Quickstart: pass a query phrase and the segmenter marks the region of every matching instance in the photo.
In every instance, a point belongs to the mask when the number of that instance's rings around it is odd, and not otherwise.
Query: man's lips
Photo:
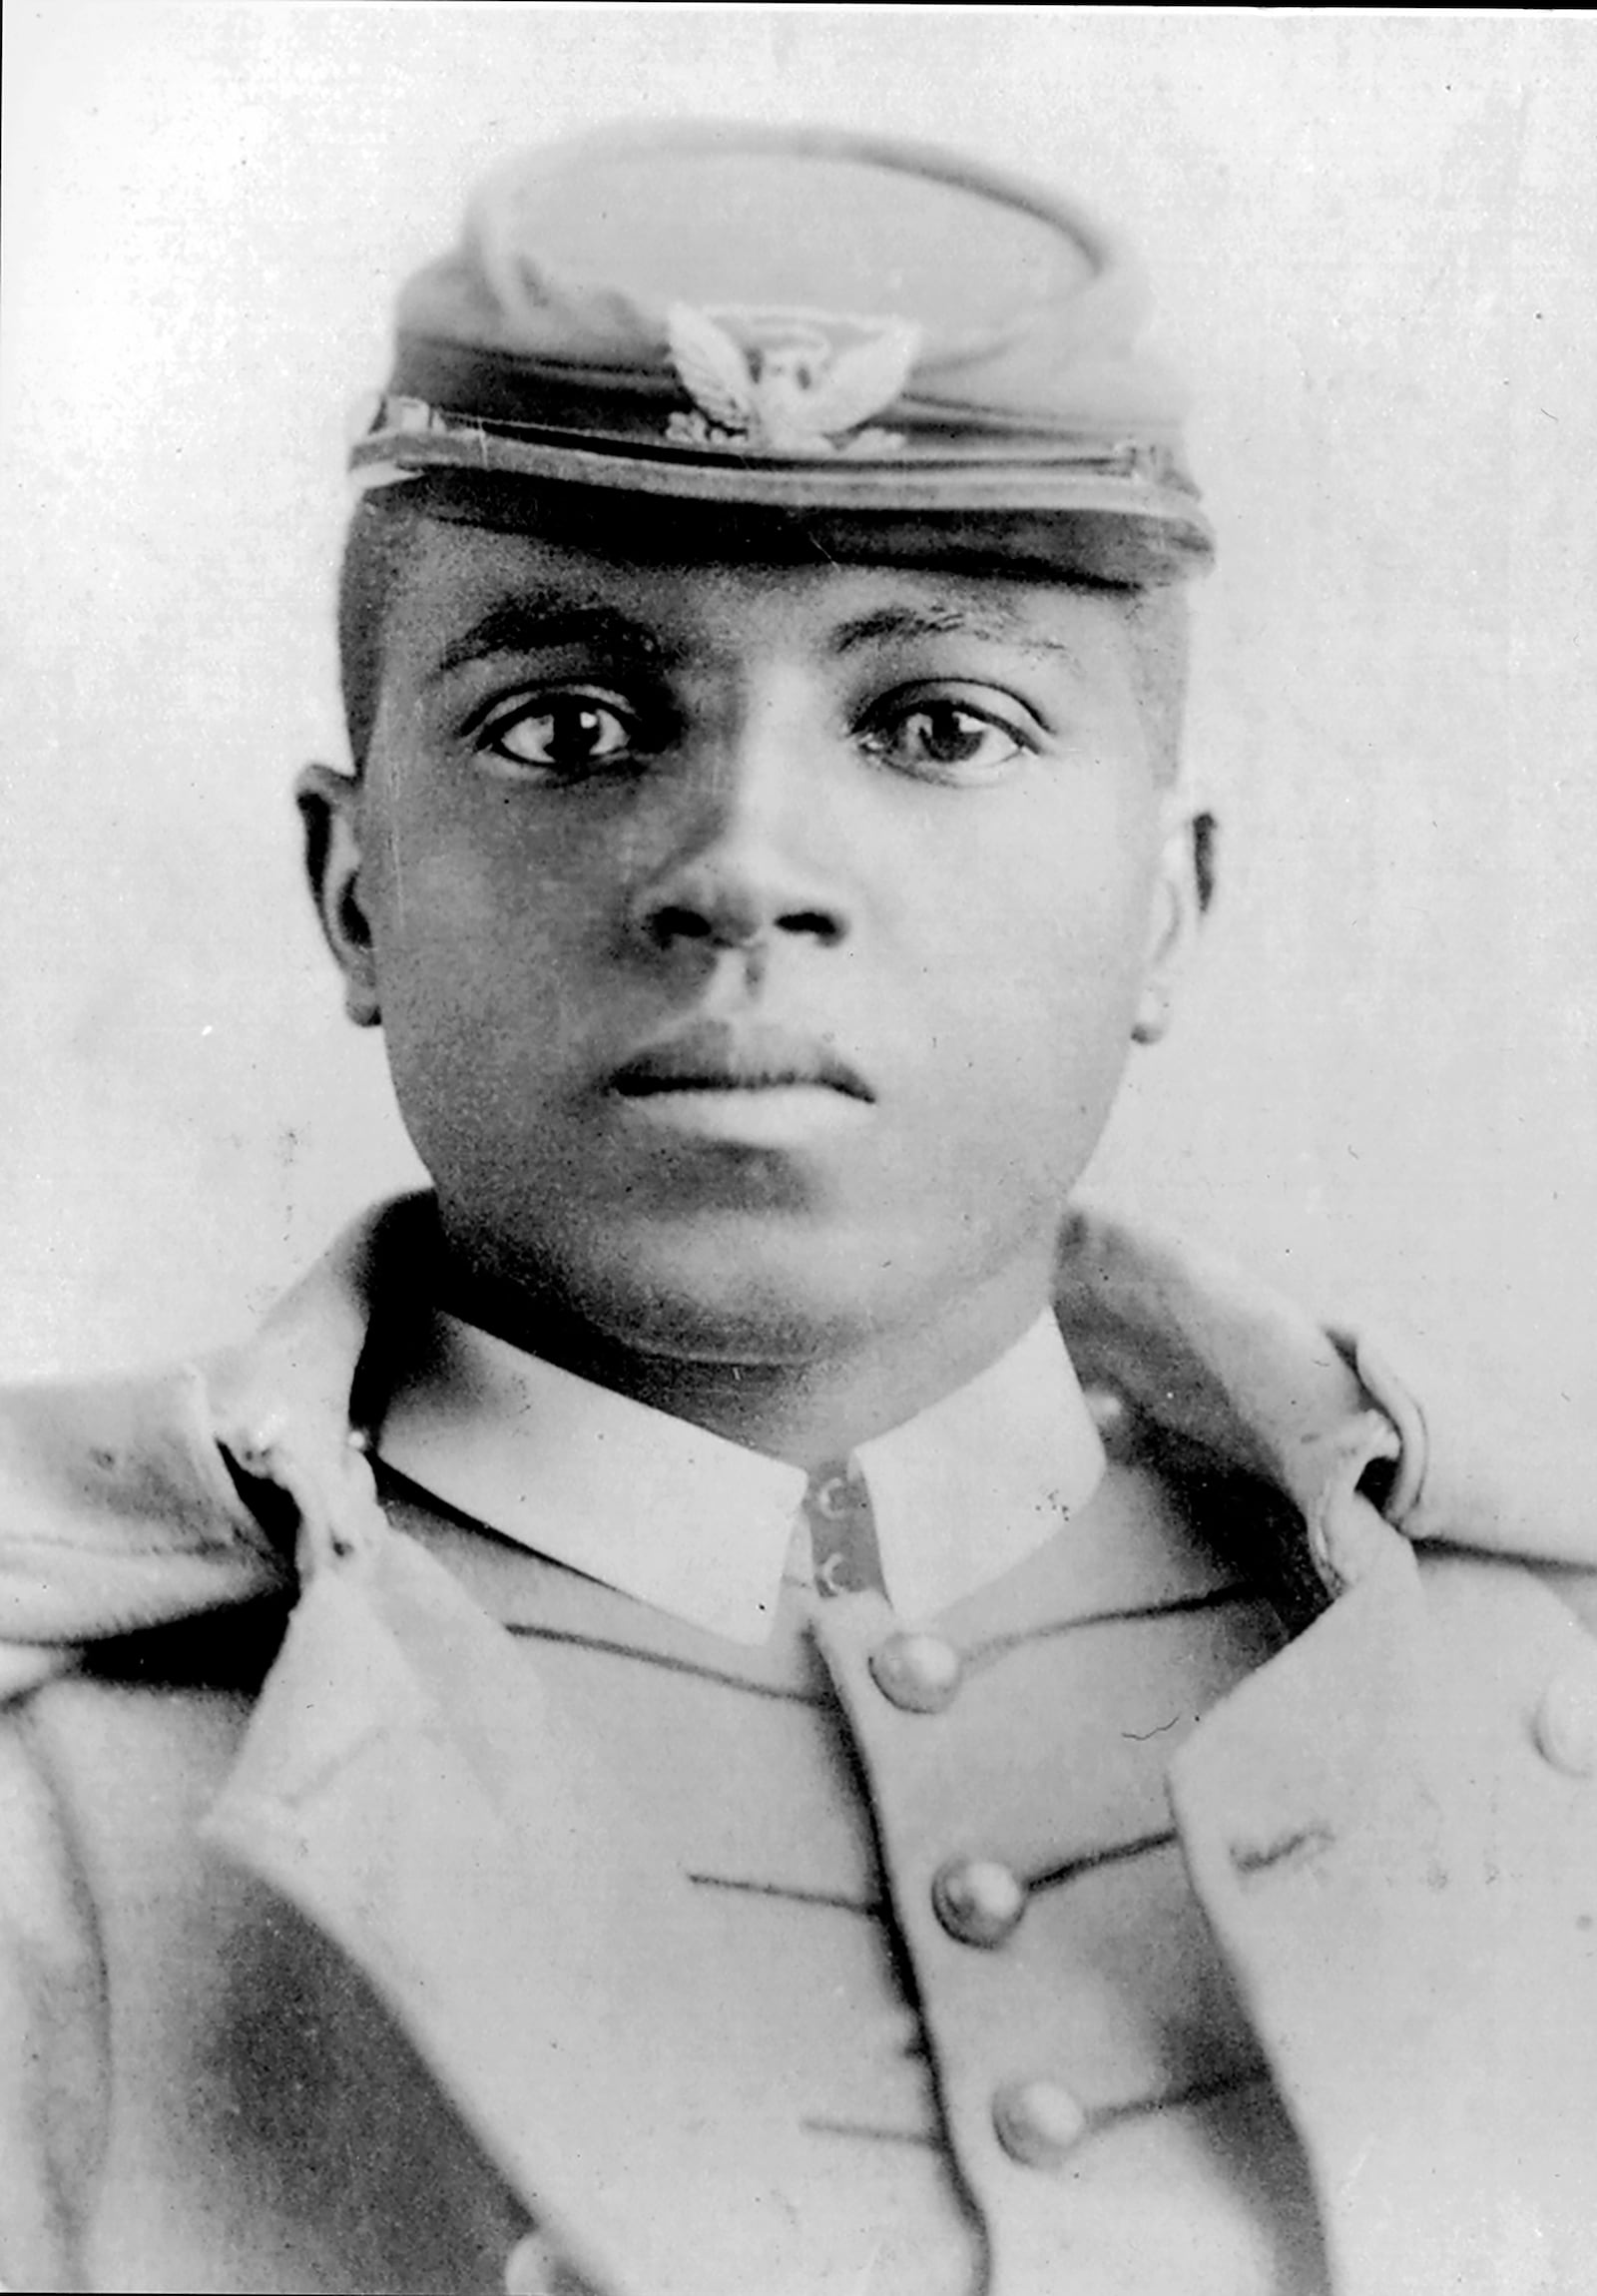
[[[876,1096],[858,1071],[821,1038],[775,1025],[698,1021],[642,1049],[611,1074],[609,1088],[631,1099],[685,1093],[758,1093],[819,1087],[867,1104]]]

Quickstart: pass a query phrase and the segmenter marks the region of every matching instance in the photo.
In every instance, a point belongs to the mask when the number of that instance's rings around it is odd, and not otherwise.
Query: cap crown
[[[351,453],[355,475],[368,485],[434,466],[466,467],[707,500],[860,512],[1061,513],[1076,521],[1123,521],[1112,542],[1130,580],[1169,577],[1207,556],[1210,536],[1179,448],[1183,392],[1139,343],[1148,297],[1138,267],[1120,241],[1083,210],[1034,185],[922,145],[823,130],[715,123],[631,124],[517,157],[493,173],[470,203],[459,245],[413,277],[399,296],[395,364],[373,424]]]

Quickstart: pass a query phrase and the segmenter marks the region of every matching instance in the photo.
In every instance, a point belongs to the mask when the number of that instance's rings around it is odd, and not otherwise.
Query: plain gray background
[[[287,780],[305,757],[342,758],[330,625],[345,410],[382,375],[392,289],[452,233],[466,186],[506,148],[620,113],[723,112],[897,127],[1052,176],[1129,226],[1147,254],[1164,313],[1159,336],[1198,388],[1192,447],[1222,534],[1221,570],[1201,594],[1191,753],[1228,823],[1219,913],[1171,1042],[1143,1055],[1090,1180],[1095,1193],[1203,1233],[1318,1303],[1419,1333],[1562,1485],[1597,1475],[1597,21],[1584,14],[888,9],[156,6],[128,1],[8,11],[4,376],[6,833],[0,867],[0,1374],[145,1362],[236,1335],[359,1203],[416,1175],[388,1101],[379,1040],[347,1029],[300,890]]]

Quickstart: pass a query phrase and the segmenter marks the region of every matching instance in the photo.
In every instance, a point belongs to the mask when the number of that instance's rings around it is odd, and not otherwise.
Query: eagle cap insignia
[[[679,301],[665,314],[671,363],[698,411],[672,415],[667,434],[679,443],[797,456],[865,455],[894,451],[904,443],[901,433],[859,428],[899,396],[921,343],[921,328],[909,321],[728,306],[700,309]]]

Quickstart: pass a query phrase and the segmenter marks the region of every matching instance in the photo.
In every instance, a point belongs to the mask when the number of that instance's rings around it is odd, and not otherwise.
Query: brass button
[[[1572,1777],[1587,1777],[1597,1771],[1597,1653],[1563,1669],[1547,1686],[1536,1714],[1534,1730],[1537,1747],[1552,1766]]]
[[[1027,1894],[1023,1882],[1008,1866],[991,1859],[961,1858],[950,1861],[939,1870],[932,1885],[932,1903],[939,1923],[950,1936],[968,1945],[991,1948],[1001,1944],[1016,1928],[1026,1910]]]
[[[1087,2115],[1075,2098],[1061,2085],[1045,2078],[1006,2082],[993,2099],[993,2120],[999,2142],[1013,2159],[1031,2167],[1050,2168],[1061,2164],[1079,2141],[1087,2128]]]
[[[906,1711],[931,1714],[943,1712],[956,1696],[963,1672],[959,1653],[945,1639],[928,1633],[898,1632],[884,1639],[869,1656],[869,1670],[879,1690],[894,1706]]]
[[[838,1473],[827,1476],[814,1486],[811,1496],[811,1503],[815,1511],[825,1519],[831,1521],[840,1520],[849,1513],[853,1502],[852,1488],[847,1475]]]

